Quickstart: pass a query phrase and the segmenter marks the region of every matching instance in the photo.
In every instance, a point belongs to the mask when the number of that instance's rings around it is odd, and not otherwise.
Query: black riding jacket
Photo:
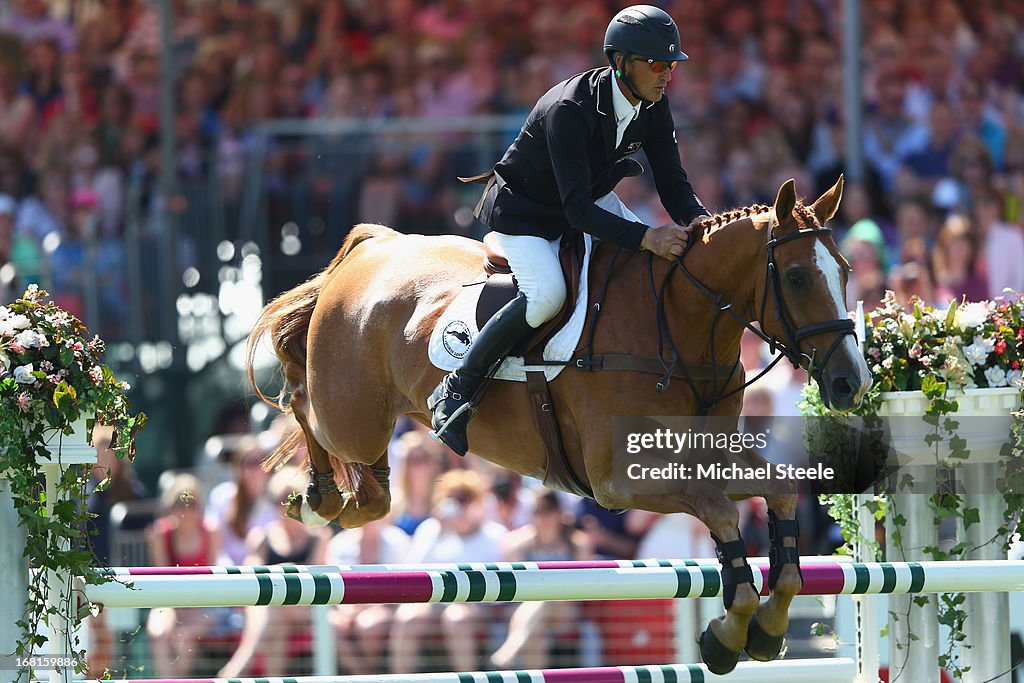
[[[650,163],[659,197],[674,221],[685,226],[696,217],[709,214],[695,194],[680,161],[672,115],[666,97],[655,103],[643,103],[636,119],[627,126],[620,144],[615,148],[616,128],[611,88],[616,87],[610,66],[580,73],[554,86],[537,102],[519,134],[495,168],[497,181],[488,191],[481,204],[480,219],[492,229],[506,234],[533,235],[551,240],[559,237],[569,227],[638,251],[647,225],[626,220],[596,206],[593,201],[612,191],[619,180],[642,170],[630,156],[643,147]]]

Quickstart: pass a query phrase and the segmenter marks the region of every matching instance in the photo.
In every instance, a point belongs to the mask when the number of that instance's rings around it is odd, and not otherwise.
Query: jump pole
[[[760,662],[741,662],[727,677],[711,674],[704,665],[686,664],[492,672],[348,676],[335,677],[331,676],[211,679],[142,679],[138,680],[88,681],[84,683],[399,683],[491,683],[495,681],[515,683],[700,683],[718,681],[734,683],[847,683],[853,682],[856,668],[853,660],[846,658]]]
[[[97,585],[77,584],[89,601],[108,607],[201,607],[273,605],[489,602],[513,602],[555,600],[606,600],[717,597],[722,592],[719,568],[711,566],[574,569],[526,571],[472,571],[346,572],[215,575],[141,575]],[[803,595],[940,593],[947,592],[991,592],[1024,591],[1024,561],[983,561],[814,564],[805,565]],[[763,595],[769,566],[760,564],[754,574],[755,585]]]

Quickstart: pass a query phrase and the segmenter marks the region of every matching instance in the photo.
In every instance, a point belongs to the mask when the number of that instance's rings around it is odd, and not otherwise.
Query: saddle
[[[574,231],[563,236],[560,244],[559,259],[566,288],[566,299],[558,314],[520,342],[512,350],[512,355],[523,356],[528,364],[532,360],[543,361],[542,352],[548,341],[571,317],[578,294],[585,246],[582,233]],[[483,267],[488,277],[477,303],[476,319],[479,330],[499,310],[518,294],[518,284],[513,276],[507,260],[493,234],[489,233],[483,240],[485,251]]]

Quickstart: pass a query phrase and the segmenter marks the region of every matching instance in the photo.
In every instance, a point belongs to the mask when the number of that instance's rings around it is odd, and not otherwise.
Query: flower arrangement
[[[63,436],[74,434],[73,425],[84,420],[87,440],[96,424],[110,425],[115,433],[111,445],[120,457],[134,458],[134,437],[146,422],[145,414],[131,415],[126,395],[128,384],[117,380],[101,359],[106,345],[97,337],[90,338],[84,323],[46,299],[48,294],[33,284],[18,301],[0,307],[0,476],[9,481],[20,524],[27,529],[26,558],[32,568],[51,569],[98,583],[104,580],[93,565],[85,533],[89,517],[84,500],[89,471],[85,468],[65,467],[57,487],[57,503],[48,515],[40,461],[50,460],[53,439],[59,445]],[[55,616],[56,609],[47,607],[43,571],[32,572],[24,617],[17,624],[22,634],[16,654],[25,658],[45,642],[37,633],[37,624]]]
[[[953,302],[947,310],[939,310],[925,305],[915,297],[905,307],[900,305],[891,291],[886,293],[879,308],[869,313],[870,335],[866,341],[865,356],[873,376],[876,391],[900,391],[923,390],[929,377],[945,383],[950,390],[977,388],[1015,387],[1024,391],[1024,314],[1024,295],[1011,299],[957,304]]]

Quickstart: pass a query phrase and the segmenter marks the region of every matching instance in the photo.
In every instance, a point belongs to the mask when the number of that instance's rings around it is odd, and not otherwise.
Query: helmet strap
[[[642,102],[646,102],[647,101],[635,88],[631,82],[631,80],[625,73],[625,63],[629,56],[625,53],[618,53],[622,55],[623,63],[623,67],[621,70],[616,67],[615,72],[616,77],[622,81],[633,96]]]

